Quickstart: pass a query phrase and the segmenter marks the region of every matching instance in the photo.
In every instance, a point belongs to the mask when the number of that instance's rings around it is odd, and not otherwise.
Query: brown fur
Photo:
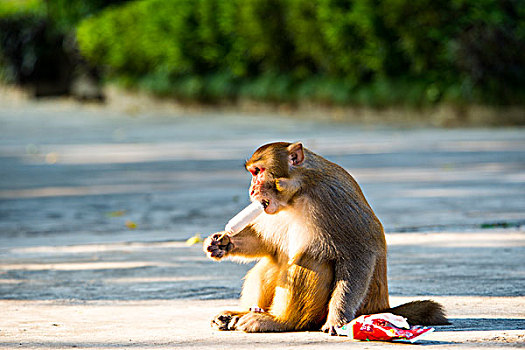
[[[300,143],[293,144],[280,142],[261,146],[244,165],[253,175],[250,194],[252,201],[266,202],[266,215],[261,215],[250,225],[239,233],[232,236],[216,233],[205,240],[204,249],[209,257],[217,260],[227,256],[236,259],[258,259],[259,261],[246,277],[241,298],[242,312],[224,311],[211,322],[220,329],[254,332],[318,329],[333,332],[334,327],[341,326],[359,315],[391,310],[409,318],[409,322],[420,324],[442,324],[447,322],[440,305],[429,301],[409,303],[390,310],[388,295],[385,235],[382,227],[355,180],[341,167],[304,148]],[[248,309],[256,306],[265,312],[253,312]]]

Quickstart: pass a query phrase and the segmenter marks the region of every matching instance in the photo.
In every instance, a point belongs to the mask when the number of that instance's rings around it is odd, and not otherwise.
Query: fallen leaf
[[[47,164],[55,164],[58,162],[59,158],[59,154],[56,152],[51,152],[47,154],[46,153],[45,160]]]
[[[196,235],[192,237],[187,240],[186,241],[186,245],[191,246],[197,244],[204,241],[203,240],[200,234],[196,234]]]
[[[127,212],[124,210],[116,210],[118,211],[114,211],[106,213],[106,216],[111,217],[119,217],[125,214]]]
[[[134,222],[130,220],[127,220],[125,223],[126,227],[129,229],[135,229],[137,228],[137,224]]]

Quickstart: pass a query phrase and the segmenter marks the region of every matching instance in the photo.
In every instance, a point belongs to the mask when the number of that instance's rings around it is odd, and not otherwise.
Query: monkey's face
[[[298,165],[296,150],[300,147],[300,154],[301,162],[304,157],[301,144],[277,143],[261,146],[245,164],[246,168],[252,175],[252,179],[249,191],[251,200],[260,202],[263,206],[266,214],[274,214],[286,207],[296,190],[284,184],[289,184],[291,167],[296,167]],[[290,147],[295,146],[292,153]]]
[[[279,204],[280,202],[277,196],[277,192],[275,186],[275,180],[270,172],[267,168],[263,167],[264,163],[255,165],[248,166],[247,169],[252,175],[251,185],[249,191],[251,200],[260,202],[263,206],[266,213],[269,214],[275,214],[281,209]]]

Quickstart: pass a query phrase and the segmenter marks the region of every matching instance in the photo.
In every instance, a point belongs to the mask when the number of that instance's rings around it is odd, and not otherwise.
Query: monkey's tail
[[[446,325],[451,324],[446,317],[444,309],[442,305],[432,300],[422,300],[420,301],[413,301],[387,310],[384,312],[388,312],[405,317],[410,325]]]

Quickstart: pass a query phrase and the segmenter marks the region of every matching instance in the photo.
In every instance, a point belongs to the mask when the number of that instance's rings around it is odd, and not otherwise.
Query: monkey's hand
[[[226,256],[231,249],[233,248],[233,244],[229,235],[224,232],[219,232],[214,234],[213,234],[204,240],[203,247],[204,252],[206,253],[208,257],[215,260],[219,260]]]

